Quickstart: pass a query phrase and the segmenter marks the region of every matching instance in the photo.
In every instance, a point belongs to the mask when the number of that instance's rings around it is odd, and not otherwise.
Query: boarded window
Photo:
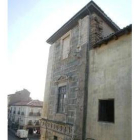
[[[66,57],[67,59],[70,49],[70,35],[68,36],[62,40],[63,51],[63,55],[62,53],[63,56],[62,56],[64,60]]]
[[[58,94],[58,105],[57,112],[60,113],[64,113],[65,111],[65,105],[64,107],[66,96],[66,86],[61,86],[63,87],[59,87],[58,91],[59,89]]]
[[[99,121],[108,122],[114,122],[114,99],[110,99],[106,100],[99,100]]]

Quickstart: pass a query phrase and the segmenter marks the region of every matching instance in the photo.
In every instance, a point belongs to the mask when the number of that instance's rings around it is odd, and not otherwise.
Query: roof
[[[42,107],[43,106],[43,102],[38,100],[34,100],[30,101],[21,101],[13,104],[10,106],[27,106],[38,107]]]
[[[127,34],[131,32],[132,32],[132,24],[129,25],[125,27],[126,28],[120,29],[120,30],[116,32],[111,34],[99,41],[94,44],[93,44],[92,48],[95,48],[101,46],[102,44],[106,44],[110,41],[114,39],[116,39],[117,41],[118,37],[119,37],[125,34]]]
[[[120,28],[105,14],[103,10],[102,12],[102,9],[96,5],[93,1],[91,1],[76,14],[67,22],[58,30],[47,40],[47,43],[51,44],[55,42],[58,39],[72,28],[78,23],[78,20],[86,16],[87,15],[89,15],[89,12],[92,13],[94,12],[104,20],[114,31],[118,31]]]

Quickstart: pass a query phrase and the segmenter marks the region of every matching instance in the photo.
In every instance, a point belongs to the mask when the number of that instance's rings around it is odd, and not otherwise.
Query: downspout
[[[89,24],[88,27],[88,39],[86,53],[86,63],[85,78],[85,89],[84,104],[83,119],[83,135],[82,133],[83,137],[82,135],[82,140],[85,140],[86,136],[86,125],[87,113],[87,109],[88,95],[88,83],[89,69],[89,58],[90,44],[90,25],[91,13],[86,5],[87,10],[89,14],[89,18],[88,23]]]

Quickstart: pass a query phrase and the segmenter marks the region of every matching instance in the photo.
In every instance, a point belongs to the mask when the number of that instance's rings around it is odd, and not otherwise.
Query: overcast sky
[[[11,94],[19,90],[25,88],[31,92],[31,97],[34,99],[38,99],[43,100],[45,84],[45,80],[47,68],[48,55],[49,47],[50,45],[46,43],[46,40],[56,31],[67,21],[82,8],[90,1],[88,0],[8,0],[8,73],[8,78],[7,85],[6,94]],[[120,28],[122,28],[132,23],[131,16],[131,0],[93,0]]]

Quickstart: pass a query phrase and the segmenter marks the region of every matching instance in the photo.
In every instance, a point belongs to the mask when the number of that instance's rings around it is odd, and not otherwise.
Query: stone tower
[[[49,55],[49,57],[47,73],[45,89],[44,98],[43,110],[41,122],[41,140],[85,140],[86,116],[87,107],[88,85],[88,70],[89,52],[91,44],[92,45],[106,36],[119,30],[119,27],[113,22],[111,20],[92,0],[57,31],[47,40],[47,43],[51,44]]]

